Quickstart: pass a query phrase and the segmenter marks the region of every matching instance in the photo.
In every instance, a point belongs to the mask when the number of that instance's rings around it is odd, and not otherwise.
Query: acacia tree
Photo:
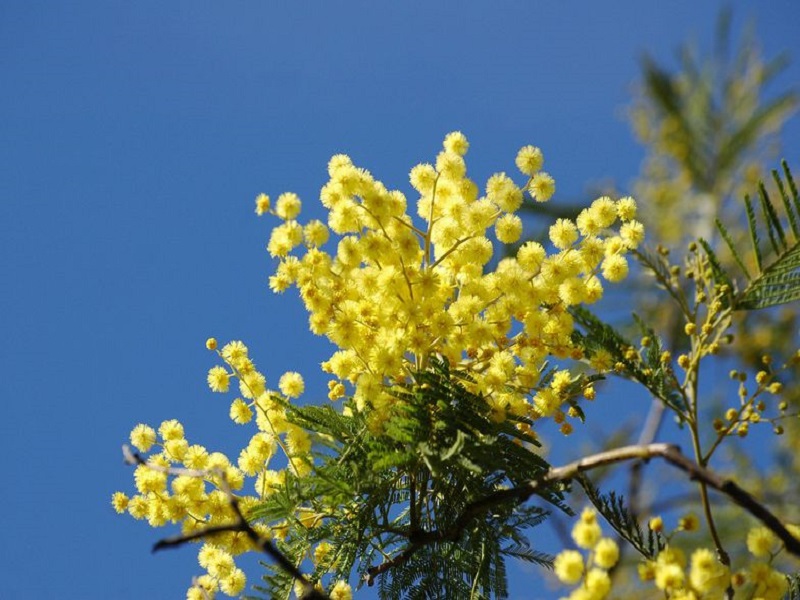
[[[675,262],[664,247],[647,249],[635,199],[601,196],[570,218],[558,218],[548,227],[546,243],[527,240],[502,259],[503,248],[519,243],[523,230],[519,210],[547,202],[556,189],[538,148],[526,145],[515,157],[519,178],[496,172],[481,188],[466,174],[467,137],[449,133],[433,164],[421,163],[409,171],[414,196],[390,188],[342,154],[332,157],[320,198],[328,213],[327,223],[300,220],[302,202],[294,193],[256,197],[256,213],[277,220],[267,247],[277,264],[269,286],[278,294],[295,287],[308,311],[310,330],[331,340],[338,349],[321,366],[331,376],[324,402],[295,371],[280,375],[261,373],[243,341],[206,342],[219,361],[207,374],[212,391],[232,395],[229,418],[253,432],[235,459],[188,441],[178,420],[134,427],[126,457],[135,466],[136,495],[114,494],[113,507],[156,526],[180,523],[181,535],[158,542],[157,548],[200,541],[198,560],[207,573],[193,580],[188,599],[243,594],[248,582],[234,557],[249,551],[266,552],[265,574],[251,589],[268,597],[352,597],[352,586],[378,585],[381,597],[489,598],[507,596],[506,559],[521,559],[552,568],[574,598],[607,598],[622,545],[639,555],[640,598],[652,591],[670,598],[800,598],[787,555],[800,556],[800,529],[786,519],[784,507],[755,496],[743,480],[728,479],[712,467],[719,449],[766,422],[781,433],[784,421],[798,414],[783,391],[798,374],[800,351],[794,348],[779,360],[762,358],[749,377],[745,366],[733,375],[738,389],[723,407],[711,406],[700,392],[701,367],[730,351],[746,322],[736,316],[800,299],[800,197],[787,165],[781,167],[776,194],[760,188],[758,202],[743,203],[752,245],[746,250],[732,232],[737,223],[718,223],[715,235],[688,241],[688,251]],[[555,421],[562,436],[579,435],[586,402],[602,402],[603,379],[622,377],[639,385],[684,428],[687,451],[649,439],[602,450],[567,465],[550,465],[538,434],[544,422]],[[597,468],[660,459],[697,490],[700,518],[685,514],[673,529],[641,505],[632,510],[619,494],[601,492],[592,478]],[[609,287],[622,286],[634,259],[655,279],[650,284],[672,315],[666,323],[647,311],[634,325],[636,333],[591,311]],[[529,533],[557,513],[575,515],[571,490],[581,487],[593,507],[582,511],[571,533],[576,546],[551,557],[532,544]],[[718,522],[727,506],[752,519],[753,528],[725,531]],[[699,529],[708,536],[692,544],[685,532]]]

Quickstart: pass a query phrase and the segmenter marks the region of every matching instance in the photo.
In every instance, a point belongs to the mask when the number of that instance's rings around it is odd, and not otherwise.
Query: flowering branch
[[[219,479],[222,489],[226,494],[236,519],[233,523],[208,527],[193,533],[161,539],[153,547],[153,552],[168,548],[178,547],[195,540],[202,539],[219,533],[232,532],[244,532],[253,544],[270,557],[285,571],[289,574],[303,586],[302,600],[330,600],[328,596],[315,588],[313,584],[300,572],[298,568],[267,539],[263,537],[251,526],[242,513],[238,499],[233,493],[227,484],[225,477],[221,473]],[[177,476],[206,477],[213,474],[214,470],[200,470],[175,467],[167,467],[148,463],[141,455],[132,451],[127,445],[122,445],[122,452],[126,464],[135,465],[143,465],[154,470]]]
[[[800,557],[800,541],[789,532],[775,515],[748,492],[729,479],[724,478],[709,469],[702,467],[684,455],[676,445],[661,443],[625,446],[588,456],[563,466],[552,468],[541,477],[528,481],[524,485],[496,492],[468,505],[451,526],[445,529],[412,533],[409,537],[409,546],[393,559],[368,570],[366,578],[368,585],[372,584],[376,576],[407,561],[415,552],[425,546],[442,541],[457,541],[466,527],[473,519],[492,507],[509,502],[522,503],[540,490],[554,483],[572,480],[581,473],[594,469],[630,460],[646,461],[659,456],[673,466],[687,473],[690,479],[699,481],[725,495],[760,521],[780,539],[790,553]]]

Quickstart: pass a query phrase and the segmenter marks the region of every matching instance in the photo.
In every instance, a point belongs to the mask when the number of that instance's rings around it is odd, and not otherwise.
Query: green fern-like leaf
[[[748,271],[728,232],[718,219],[717,226],[723,239],[728,246],[747,280],[747,284],[733,299],[733,308],[737,310],[755,310],[785,304],[800,299],[800,197],[787,163],[782,161],[785,181],[774,170],[772,174],[781,197],[782,205],[787,221],[782,223],[774,204],[762,182],[759,186],[759,196],[762,218],[759,223],[749,196],[745,196],[745,206],[756,271],[754,276]],[[731,277],[721,266],[712,249],[704,240],[700,240],[709,260],[716,283],[731,283]],[[760,246],[760,233],[766,230],[772,252],[768,264]]]
[[[736,247],[730,234],[721,221],[717,218],[715,221],[716,226],[737,264],[748,279],[752,278],[744,262],[740,253]]]
[[[414,374],[413,382],[396,385],[390,417],[376,431],[350,399],[344,403],[349,409],[347,416],[330,406],[286,407],[288,421],[313,432],[314,471],[300,478],[288,472],[284,482],[248,511],[248,520],[273,525],[289,523],[289,533],[279,547],[297,564],[323,539],[335,549],[323,564],[316,564],[310,580],[352,579],[354,570],[360,581],[378,582],[381,598],[507,598],[506,560],[513,557],[548,566],[551,558],[531,547],[525,533],[549,516],[543,508],[511,503],[487,508],[483,514],[471,514],[469,507],[503,488],[516,487],[547,472],[551,466],[532,449],[540,443],[519,423],[530,425],[528,418],[511,415],[497,423],[485,399],[467,389],[468,377],[451,370],[447,362],[431,356],[426,370]],[[259,589],[270,597],[283,598],[289,581],[273,569],[267,572]],[[570,515],[561,486],[540,490],[539,497]],[[304,527],[297,510],[312,510],[318,517],[315,527]],[[377,573],[376,567],[391,560],[393,566]],[[426,545],[415,545],[414,540],[428,535]],[[543,386],[553,376],[544,371]]]
[[[781,164],[784,175],[793,199],[794,208],[797,214],[800,215],[800,194],[798,193],[798,189],[795,183],[790,170],[786,161],[782,159]]]
[[[800,299],[800,272],[773,272],[767,271],[753,281],[736,303],[736,309],[748,310],[761,309],[788,303]],[[800,257],[800,248],[795,247],[794,258]],[[795,264],[792,268],[797,269],[799,265]]]
[[[774,206],[762,182],[759,185],[759,198],[762,209],[764,220],[766,222],[768,234],[772,247],[777,256],[786,249],[786,237]]]
[[[697,241],[702,247],[706,254],[712,271],[712,275],[717,286],[726,285],[732,288],[732,282],[729,276],[725,270],[721,265],[716,255],[711,247],[705,239],[701,238]]]
[[[797,201],[793,207],[791,200],[784,184],[777,170],[772,170],[772,177],[781,196],[785,212],[789,220],[789,224],[795,239],[800,239],[800,229],[797,216],[795,212],[800,212],[800,201],[797,197],[795,188],[795,200]],[[782,165],[787,175],[789,182],[793,184],[786,161],[782,161]]]
[[[748,229],[750,233],[751,240],[757,271],[761,271],[763,262],[760,247],[760,242],[754,209],[753,208],[749,196],[745,196],[745,205],[748,222]]]
[[[515,543],[506,547],[501,550],[502,554],[528,562],[533,563],[546,568],[551,568],[554,558],[552,555],[535,550],[526,545]]]
[[[660,534],[647,529],[647,535],[644,534],[638,522],[625,505],[624,498],[612,491],[608,495],[602,494],[585,476],[581,476],[577,479],[585,491],[589,499],[598,511],[621,537],[627,541],[645,558],[654,559],[667,543]]]
[[[681,412],[687,411],[682,395],[678,391],[679,385],[669,366],[661,363],[662,347],[660,337],[640,319],[635,314],[634,316],[644,336],[650,337],[652,342],[642,360],[630,356],[628,351],[633,345],[610,325],[602,321],[588,310],[581,307],[574,307],[570,312],[581,331],[575,333],[573,337],[590,357],[600,349],[609,352],[615,362],[623,367],[620,375],[640,382],[656,397]]]

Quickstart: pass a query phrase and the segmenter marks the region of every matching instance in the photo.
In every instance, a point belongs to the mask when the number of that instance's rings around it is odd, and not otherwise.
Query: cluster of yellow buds
[[[783,390],[783,385],[778,379],[779,373],[791,367],[793,363],[791,359],[774,371],[772,367],[772,360],[770,356],[764,355],[761,360],[764,368],[757,372],[754,378],[755,384],[754,388],[748,388],[748,375],[745,371],[732,370],[729,374],[730,379],[739,382],[738,393],[739,402],[738,406],[729,408],[724,412],[724,418],[716,418],[713,423],[714,428],[720,438],[724,436],[733,435],[744,437],[748,435],[750,427],[755,424],[771,424],[774,434],[781,435],[785,432],[781,421],[788,417],[797,414],[788,412],[789,404],[785,401],[777,402],[777,415],[773,416],[766,414],[771,407],[770,396],[780,395]]]

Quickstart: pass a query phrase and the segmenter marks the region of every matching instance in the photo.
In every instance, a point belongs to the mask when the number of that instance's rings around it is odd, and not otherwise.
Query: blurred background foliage
[[[798,106],[800,99],[795,90],[772,92],[769,84],[780,84],[779,76],[788,61],[787,55],[764,59],[752,27],[747,27],[739,40],[732,40],[730,12],[721,13],[712,54],[702,57],[691,43],[678,50],[678,69],[670,71],[648,56],[642,62],[642,79],[628,114],[633,131],[644,146],[645,154],[640,175],[631,188],[641,206],[641,217],[646,226],[650,246],[661,245],[682,256],[688,243],[703,237],[716,250],[724,267],[735,269],[733,258],[721,242],[715,221],[717,217],[725,224],[737,247],[746,247],[747,235],[744,196],[758,196],[759,182],[763,181],[771,194],[778,196],[770,172],[780,166],[780,130]],[[797,322],[794,306],[772,311],[742,313],[737,328],[740,333],[732,347],[745,363],[757,368],[765,352],[787,351],[796,340]],[[680,342],[682,324],[660,299],[650,294],[638,294],[642,312],[661,332],[667,332],[670,345]]]
[[[758,205],[760,186],[773,199],[781,197],[772,173],[781,170],[781,130],[800,104],[797,91],[786,86],[780,75],[790,59],[786,54],[765,58],[751,25],[734,37],[730,11],[721,12],[711,50],[702,54],[695,43],[686,43],[677,49],[677,60],[671,68],[657,58],[645,55],[641,64],[641,76],[625,116],[645,152],[640,172],[633,184],[589,190],[593,196],[574,202],[551,204],[526,203],[526,208],[545,223],[556,217],[572,218],[598,194],[634,195],[647,232],[646,245],[652,253],[668,254],[672,265],[683,265],[690,243],[702,237],[713,248],[723,268],[745,286],[744,274],[721,237],[715,221],[721,220],[749,270],[757,272],[752,255],[744,200],[747,195]],[[771,308],[737,312],[731,329],[733,339],[705,370],[703,386],[710,430],[712,420],[737,402],[735,387],[721,381],[731,369],[749,373],[750,381],[758,370],[777,368],[797,352],[800,344],[800,324],[797,302]],[[754,454],[752,440],[729,439],[710,466],[725,474],[734,474],[737,481],[788,522],[800,523],[800,421],[797,417],[784,419],[781,436],[759,434],[758,452]],[[624,287],[609,293],[609,301],[624,308],[610,311],[617,319],[612,322],[637,343],[635,328],[626,329],[633,311],[658,333],[675,357],[689,345],[680,308],[656,284],[651,271],[643,267]],[[639,464],[624,475],[629,481],[619,486],[619,471],[592,477],[603,488],[605,476],[612,477],[614,486],[625,492],[629,506],[642,521],[655,514],[699,512],[697,491],[675,474],[654,464],[644,478]],[[621,427],[594,442],[588,453],[628,443],[681,440],[680,432],[662,427],[669,416],[660,400],[653,401],[646,418],[634,427]],[[746,530],[740,510],[722,500],[717,505],[721,528],[727,539],[738,540]],[[787,415],[800,412],[800,387],[796,367],[779,375],[784,385],[781,399],[788,404]],[[622,591],[626,583],[637,587],[635,568],[619,568],[616,573],[615,590]],[[551,521],[566,547],[570,547],[569,525],[554,517]],[[546,231],[533,228],[531,239],[546,239]],[[743,538],[739,548],[730,547],[734,557],[744,549]],[[639,557],[628,556],[627,567],[633,567]],[[690,279],[681,277],[691,298]],[[789,561],[786,572],[795,572],[798,566]],[[788,166],[797,178],[800,164]]]

